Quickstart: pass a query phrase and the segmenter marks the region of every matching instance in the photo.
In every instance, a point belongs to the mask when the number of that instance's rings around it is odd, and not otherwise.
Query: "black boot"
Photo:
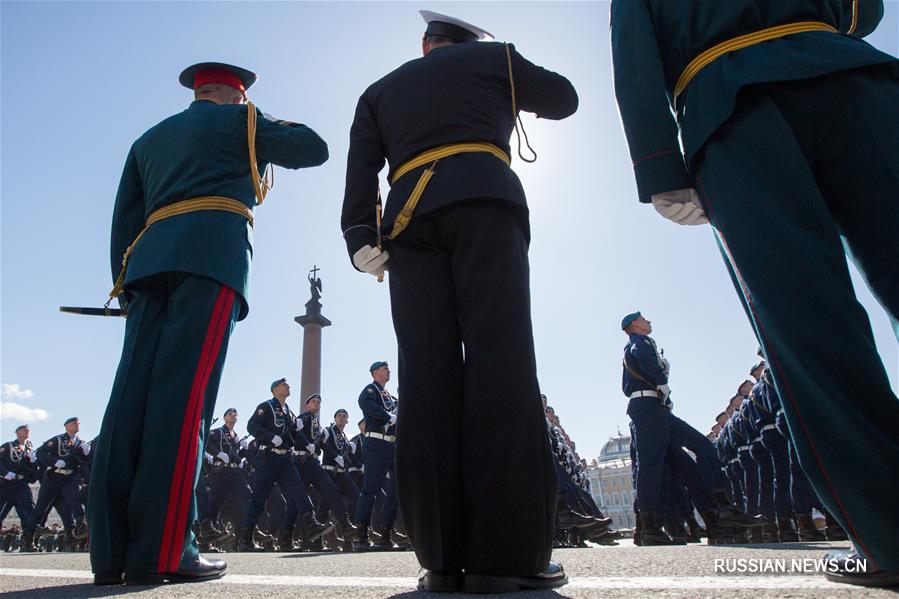
[[[277,536],[277,543],[278,551],[283,552],[292,552],[296,550],[296,546],[293,539],[293,528],[285,528],[280,530]]]
[[[666,519],[665,529],[674,540],[680,543],[686,544],[688,541],[688,534],[684,525],[680,520],[672,519]]]
[[[238,543],[238,551],[243,552],[259,552],[263,549],[255,543],[253,535],[255,530],[255,526],[251,526],[249,527],[245,527],[241,532]]]
[[[65,528],[64,533],[60,542],[59,549],[60,552],[71,552],[75,550],[76,540],[74,528]]]
[[[393,551],[397,549],[392,540],[392,528],[381,529],[380,535],[381,539],[373,545],[373,548],[382,551]]]
[[[825,521],[826,523],[825,533],[828,541],[841,541],[848,540],[848,536],[845,531],[831,514],[826,510],[824,510]]]
[[[716,545],[727,544],[732,533],[732,529],[726,526],[722,526],[719,522],[717,509],[710,509],[701,512],[700,514],[705,524],[709,545]]]
[[[657,512],[641,511],[642,523],[641,546],[685,545],[684,541],[679,542],[671,538],[669,534],[662,530],[661,525],[663,520],[661,513]]]
[[[79,540],[83,540],[87,538],[87,527],[85,517],[81,516],[82,517],[77,518],[75,523],[74,534],[75,538]]]
[[[351,539],[355,534],[357,529],[350,519],[348,515],[345,514],[342,519],[339,519],[336,526],[338,535],[339,538],[344,540]]]
[[[372,549],[368,534],[368,524],[357,526],[356,538],[352,541],[352,552],[364,552]]]
[[[312,541],[331,531],[335,527],[330,522],[326,523],[322,523],[317,520],[313,512],[310,511],[303,514],[300,519],[302,527],[302,533],[304,540]]]
[[[799,542],[825,541],[826,537],[824,533],[820,532],[815,525],[811,514],[807,513],[800,513],[796,512],[794,516],[796,520]]]
[[[779,539],[781,543],[797,542],[799,539],[798,535],[793,528],[791,519],[787,516],[781,515],[777,517],[777,530]]]
[[[779,542],[778,528],[776,523],[769,520],[761,529],[762,544],[773,544]]]
[[[712,497],[718,509],[718,517],[719,523],[723,526],[734,526],[748,528],[764,526],[766,520],[761,516],[750,516],[745,513],[734,506],[724,488],[712,489]]]
[[[697,543],[701,542],[701,538],[707,536],[706,531],[700,526],[692,512],[686,519],[689,530],[688,542],[693,543]]]
[[[205,519],[199,522],[197,535],[198,539],[198,542],[209,544],[217,544],[228,540],[231,535],[227,532],[221,530],[216,527],[214,522],[210,519]]]
[[[22,538],[21,543],[20,552],[36,552],[37,549],[34,544],[34,531],[24,531],[22,534]]]
[[[637,511],[635,513],[635,527],[633,533],[633,540],[634,544],[638,546],[642,545],[642,523],[641,512]]]

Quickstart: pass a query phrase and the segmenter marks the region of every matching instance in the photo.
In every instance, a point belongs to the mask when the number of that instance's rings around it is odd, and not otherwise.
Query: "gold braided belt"
[[[408,225],[412,218],[413,213],[423,193],[434,173],[436,164],[442,159],[454,155],[465,153],[482,152],[491,154],[504,162],[507,166],[511,166],[511,159],[502,149],[490,143],[484,142],[472,142],[445,145],[428,150],[404,163],[398,167],[391,178],[391,185],[411,171],[426,164],[431,163],[429,167],[423,171],[405,204],[396,219],[393,227],[387,239],[395,239]]]
[[[252,227],[254,220],[253,211],[243,203],[235,199],[219,196],[201,196],[174,203],[158,209],[149,215],[143,229],[125,251],[122,260],[122,268],[106,303],[107,307],[112,300],[122,293],[126,274],[128,258],[141,238],[154,223],[176,216],[199,211],[218,211],[234,213],[245,217]],[[253,186],[257,200],[256,205],[261,205],[268,191],[273,187],[274,179],[268,170],[264,176],[259,174],[256,158],[255,144],[257,115],[255,105],[247,100],[247,118],[249,163]]]
[[[837,33],[837,29],[826,23],[815,21],[793,23],[772,27],[736,37],[718,44],[706,50],[697,56],[685,67],[676,83],[673,100],[676,108],[678,98],[693,78],[705,67],[724,54],[738,50],[764,42],[807,31],[825,31]]]

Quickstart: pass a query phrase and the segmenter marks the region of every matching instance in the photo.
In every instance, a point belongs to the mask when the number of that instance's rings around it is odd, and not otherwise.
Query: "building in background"
[[[635,527],[635,518],[633,508],[632,462],[630,456],[631,437],[619,435],[609,439],[603,447],[598,458],[591,463],[587,470],[587,475],[592,496],[604,515],[612,519],[612,526],[619,529]]]

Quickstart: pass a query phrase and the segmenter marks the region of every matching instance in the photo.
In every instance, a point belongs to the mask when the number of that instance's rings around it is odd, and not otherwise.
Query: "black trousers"
[[[393,321],[398,343],[400,404],[396,453],[397,486],[402,516],[419,561],[424,568],[496,575],[532,575],[546,568],[551,554],[557,491],[557,480],[538,387],[530,311],[527,214],[523,209],[488,198],[456,204],[438,214],[415,218],[404,232],[390,244],[389,276]]]

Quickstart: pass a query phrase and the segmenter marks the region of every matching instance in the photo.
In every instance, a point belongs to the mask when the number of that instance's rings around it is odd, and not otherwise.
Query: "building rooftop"
[[[611,438],[606,442],[601,451],[598,460],[600,465],[606,462],[630,458],[631,437],[620,435]]]

